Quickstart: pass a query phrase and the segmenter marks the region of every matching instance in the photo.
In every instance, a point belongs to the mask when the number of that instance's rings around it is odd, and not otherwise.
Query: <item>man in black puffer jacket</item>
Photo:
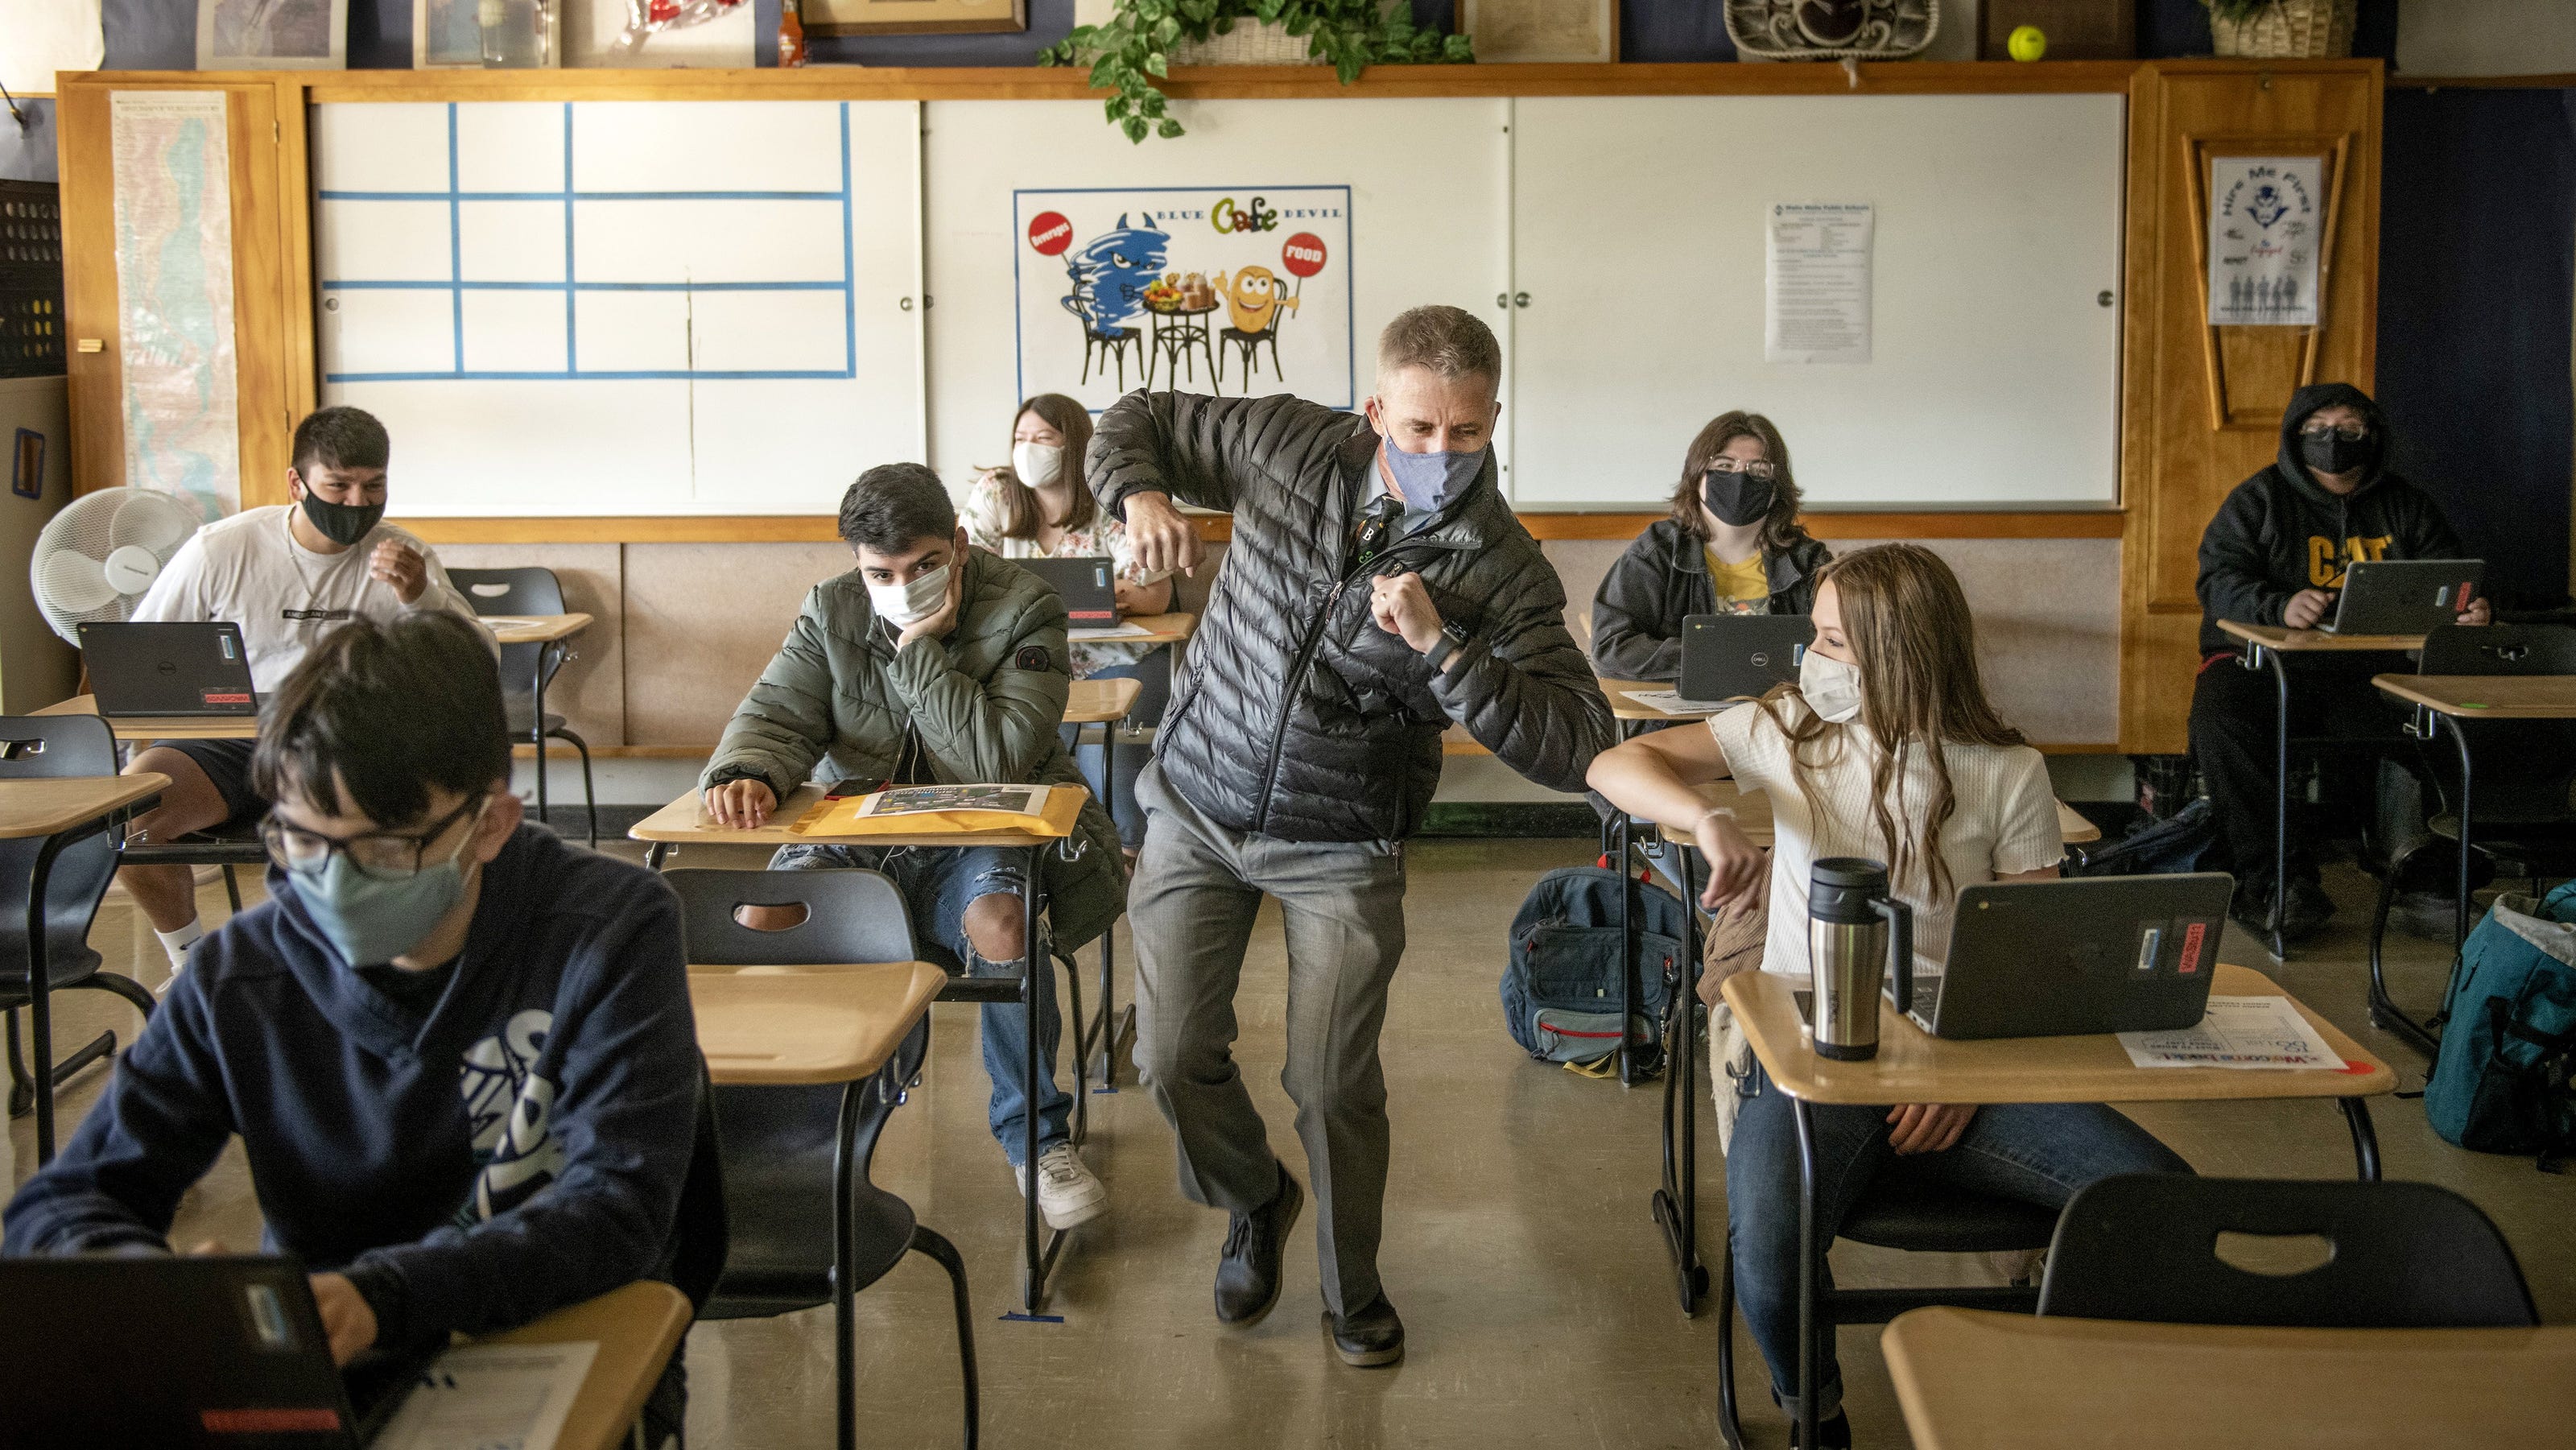
[[[1423,307],[1399,316],[1380,339],[1377,390],[1364,419],[1284,395],[1232,399],[1135,392],[1101,416],[1086,471],[1102,505],[1123,514],[1142,569],[1194,568],[1200,540],[1172,500],[1232,513],[1233,538],[1137,795],[1149,821],[1128,904],[1138,961],[1138,1057],[1146,1084],[1178,1135],[1183,1192],[1234,1216],[1215,1290],[1220,1322],[1249,1325],[1276,1303],[1283,1245],[1304,1195],[1275,1156],[1231,1052],[1241,960],[1262,896],[1280,899],[1289,956],[1288,1088],[1319,1201],[1326,1326],[1346,1363],[1383,1366],[1402,1358],[1404,1332],[1375,1272],[1390,1139],[1376,1042],[1404,941],[1402,840],[1419,826],[1439,780],[1442,730],[1455,720],[1503,761],[1544,787],[1579,793],[1590,759],[1611,741],[1611,714],[1565,624],[1559,578],[1498,492],[1490,447],[1501,353],[1489,329],[1456,307]]]
[[[2200,666],[2190,713],[2190,738],[2239,887],[2236,915],[2259,933],[2267,930],[2272,909],[2278,700],[2273,679],[2236,666],[2237,643],[2218,629],[2219,620],[2310,629],[2329,614],[2346,565],[2355,561],[2461,558],[2463,548],[2432,496],[2386,468],[2389,432],[2375,401],[2346,383],[2302,387],[2293,396],[2282,420],[2277,459],[2234,489],[2206,528],[2200,550],[2197,592],[2204,607]],[[2368,682],[2373,674],[2411,669],[2402,657],[2365,653],[2289,656],[2298,678],[2290,694],[2293,734],[2313,734],[2325,722],[2335,734],[2398,733],[2402,712]],[[2294,942],[2315,932],[2332,913],[2312,860],[2295,836],[2290,843],[2285,939]],[[2486,624],[2490,605],[2479,597],[2458,622]]]

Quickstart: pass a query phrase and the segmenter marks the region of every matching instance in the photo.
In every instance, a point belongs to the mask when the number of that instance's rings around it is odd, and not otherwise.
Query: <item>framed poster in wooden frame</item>
[[[825,36],[1026,31],[1026,0],[797,0],[797,8],[805,33]]]

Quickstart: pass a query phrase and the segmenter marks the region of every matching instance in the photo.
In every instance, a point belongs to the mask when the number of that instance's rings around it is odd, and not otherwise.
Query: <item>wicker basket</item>
[[[2252,19],[2228,19],[2212,10],[2211,23],[2215,54],[2221,57],[2285,59],[2345,58],[2351,54],[2357,0],[2276,0]]]
[[[1169,63],[1174,66],[1261,65],[1302,65],[1323,63],[1311,54],[1308,37],[1292,36],[1282,25],[1238,16],[1231,30],[1202,42],[1185,41],[1171,49]]]

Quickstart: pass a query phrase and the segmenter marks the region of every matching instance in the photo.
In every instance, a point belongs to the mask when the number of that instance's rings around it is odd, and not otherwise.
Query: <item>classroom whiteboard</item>
[[[1521,508],[1657,508],[1677,484],[1687,443],[1706,420],[1736,407],[1765,413],[1780,426],[1808,504],[1826,508],[2102,507],[2117,502],[2124,98],[2112,94],[2065,95],[1561,98],[1514,102],[1514,288],[1529,300],[1515,309],[1514,499]],[[1862,202],[1874,207],[1871,361],[1848,364],[1765,363],[1765,224],[1771,205]]]
[[[914,103],[775,102],[340,104],[315,106],[315,258],[322,399],[375,411],[390,429],[406,516],[830,513],[862,467],[920,455]]]

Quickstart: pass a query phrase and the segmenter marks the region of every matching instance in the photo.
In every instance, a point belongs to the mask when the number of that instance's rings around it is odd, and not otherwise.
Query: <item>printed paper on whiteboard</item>
[[[2293,1003],[2281,996],[2211,996],[2203,1020],[2194,1027],[2172,1031],[2124,1032],[2116,1034],[2136,1067],[2215,1067],[2237,1069],[2341,1069],[2346,1065]]]
[[[424,1372],[423,1379],[372,1444],[375,1450],[552,1450],[600,1346],[594,1341],[531,1345],[481,1344],[444,1351]]]
[[[2317,325],[2318,244],[2322,236],[2324,157],[2217,157],[2211,161],[2208,324],[2213,325]]]
[[[1871,264],[1875,208],[1868,204],[1781,203],[1771,206],[1767,237],[1765,361],[1777,363],[1866,363],[1872,359]]]

